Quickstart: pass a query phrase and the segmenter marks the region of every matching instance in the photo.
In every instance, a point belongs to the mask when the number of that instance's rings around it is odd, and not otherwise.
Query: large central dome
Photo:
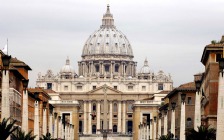
[[[110,12],[110,9],[108,4],[106,14],[103,15],[102,24],[99,30],[96,31],[91,35],[90,36],[85,43],[83,50],[82,57],[88,56],[101,55],[112,55],[127,56],[131,58],[133,58],[133,54],[131,46],[127,38],[121,31],[117,30],[115,26],[114,25],[114,21],[113,16]]]

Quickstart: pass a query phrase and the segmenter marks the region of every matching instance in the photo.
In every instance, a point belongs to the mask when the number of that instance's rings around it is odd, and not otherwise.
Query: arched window
[[[115,65],[115,72],[118,72],[119,70],[119,65]]]
[[[113,108],[113,112],[117,112],[117,103],[114,103]]]
[[[93,103],[92,110],[94,112],[96,112],[96,105],[97,104]]]
[[[187,118],[187,127],[191,127],[192,125],[192,119],[191,118]]]

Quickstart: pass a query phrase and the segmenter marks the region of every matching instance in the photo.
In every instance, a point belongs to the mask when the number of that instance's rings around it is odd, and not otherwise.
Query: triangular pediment
[[[106,92],[108,94],[113,94],[118,95],[119,93],[119,95],[124,93],[111,87],[106,85],[102,85],[104,86],[101,86],[86,93],[89,94],[104,94]]]

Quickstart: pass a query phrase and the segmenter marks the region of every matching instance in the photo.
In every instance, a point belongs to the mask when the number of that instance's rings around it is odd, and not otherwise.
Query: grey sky
[[[138,62],[138,71],[143,64],[144,60],[147,56],[151,69],[156,72],[161,69],[166,73],[170,73],[174,81],[174,87],[184,83],[193,81],[193,75],[204,70],[203,66],[200,61],[204,46],[210,43],[211,40],[220,40],[224,32],[224,20],[223,16],[224,12],[224,0],[128,0],[110,0],[111,11],[114,16],[116,27],[126,35],[130,42],[135,56],[134,60]],[[81,60],[81,55],[83,46],[88,36],[100,27],[102,16],[106,10],[107,0],[0,0],[0,48],[4,47],[7,37],[9,40],[9,53],[28,64],[33,69],[29,74],[30,82],[30,86],[34,87],[38,72],[45,73],[48,69],[52,69],[54,73],[58,73],[65,62],[66,57],[69,56],[73,67],[77,70],[77,61]]]

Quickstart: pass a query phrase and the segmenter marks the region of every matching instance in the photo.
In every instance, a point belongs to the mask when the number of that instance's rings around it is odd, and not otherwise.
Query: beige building
[[[48,70],[46,74],[39,74],[36,83],[38,87],[42,87],[54,90],[56,93],[49,94],[52,99],[51,104],[55,107],[55,111],[62,116],[67,114],[69,121],[73,121],[73,125],[77,125],[73,119],[77,117],[79,126],[73,128],[79,130],[80,139],[93,139],[93,137],[102,137],[102,132],[107,126],[108,137],[119,139],[122,134],[122,139],[132,139],[132,135],[137,129],[133,126],[134,118],[138,117],[138,122],[142,122],[139,118],[140,116],[133,113],[133,106],[141,106],[140,101],[144,99],[152,100],[148,106],[153,106],[152,111],[155,112],[154,107],[161,104],[161,99],[167,95],[165,94],[161,94],[162,91],[171,91],[173,87],[173,82],[170,75],[164,73],[161,69],[157,74],[151,71],[147,60],[146,59],[140,71],[137,71],[137,62],[133,61],[134,56],[131,45],[126,36],[115,27],[113,16],[110,12],[109,6],[107,6],[106,13],[103,15],[102,24],[99,29],[92,34],[90,36],[84,44],[81,61],[78,61],[78,73],[75,72],[68,58],[58,74],[54,74],[52,70]],[[70,106],[78,112],[72,111],[67,108],[58,107],[62,104],[71,102]],[[148,112],[150,115],[149,109],[142,112]],[[79,111],[76,107],[79,106]],[[106,125],[104,120],[107,120]],[[107,107],[103,108],[105,104]],[[140,114],[140,115],[144,115],[145,113]]]

